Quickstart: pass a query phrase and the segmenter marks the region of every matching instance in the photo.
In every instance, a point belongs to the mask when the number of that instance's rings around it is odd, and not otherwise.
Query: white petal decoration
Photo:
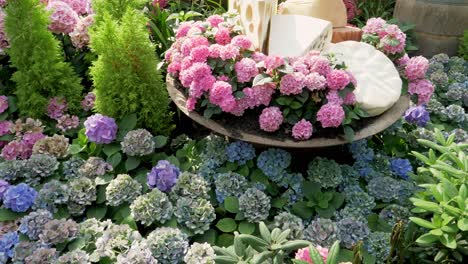
[[[331,43],[332,33],[332,24],[328,21],[307,16],[297,15],[274,15],[271,20],[271,22],[268,54],[289,57],[301,56],[312,50],[317,50],[321,51]]]
[[[355,92],[357,102],[361,104],[363,109],[367,111],[372,116],[376,116],[381,114],[392,107],[398,101],[401,94],[402,82],[398,71],[391,60],[383,53],[378,50],[373,46],[362,42],[350,41],[346,41],[330,45],[326,53],[333,53],[339,61],[343,61],[346,65],[348,69],[355,77],[357,81],[357,86]]]

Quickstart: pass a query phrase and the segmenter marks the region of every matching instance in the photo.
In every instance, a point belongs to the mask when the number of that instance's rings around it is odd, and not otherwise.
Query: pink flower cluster
[[[9,105],[8,101],[8,97],[4,95],[3,95],[1,96],[0,97],[0,113],[6,112],[5,111],[7,108],[8,110]]]
[[[56,120],[63,116],[67,109],[68,108],[67,103],[65,99],[61,98],[54,97],[49,100],[49,103],[47,109],[48,116],[53,119]]]
[[[0,137],[11,133],[11,130],[13,126],[13,123],[9,121],[0,121]]]
[[[300,140],[305,140],[309,139],[312,135],[313,131],[313,128],[312,123],[304,119],[302,119],[302,120],[298,122],[293,126],[292,130],[292,134],[295,139]]]
[[[409,82],[408,90],[409,94],[413,95],[417,95],[418,99],[418,105],[424,104],[428,103],[434,91],[434,85],[428,80],[424,78],[429,67],[429,61],[425,58],[421,56],[416,56],[418,57],[413,57],[406,62],[405,67],[405,73],[407,78]]]
[[[153,0],[153,6],[157,6],[162,9],[166,8],[168,4],[169,1],[167,0]]]
[[[372,18],[367,21],[366,26],[363,27],[363,40],[371,43],[376,45],[377,48],[390,55],[394,55],[404,53],[405,48],[406,44],[406,36],[397,25],[388,24],[387,22],[381,18]],[[374,37],[377,36],[380,42],[374,43]],[[369,37],[371,37],[369,41]]]
[[[84,15],[92,13],[91,4],[91,0],[52,0],[55,1],[59,1],[63,2],[67,4],[79,15]]]
[[[357,4],[355,0],[343,0],[344,3],[347,10],[347,21],[350,22],[358,15],[362,12],[358,9]]]
[[[4,27],[4,23],[5,15],[6,15],[3,9],[0,9],[0,51],[4,49],[9,47],[9,43]],[[4,53],[2,52],[0,52],[0,53]]]
[[[259,71],[254,60],[249,58],[244,58],[235,64],[235,69],[237,76],[237,80],[242,83],[249,82],[259,73]]]
[[[339,127],[342,123],[345,117],[345,112],[343,108],[340,104],[329,102],[321,107],[317,114],[317,119],[321,124],[323,128],[333,127],[335,128]]]
[[[69,33],[70,38],[74,47],[78,48],[76,49],[81,49],[89,45],[90,38],[88,32],[89,27],[94,24],[94,14],[92,14],[85,17],[81,17],[75,27],[73,31]]]
[[[96,97],[95,93],[89,92],[84,98],[81,102],[82,109],[85,111],[89,111],[94,108]]]
[[[74,29],[79,20],[79,17],[76,11],[66,3],[58,0],[54,0],[49,2],[46,9],[52,11],[52,13],[50,16],[51,23],[49,26],[49,28],[53,33],[60,34],[62,33],[67,34],[71,33]]]
[[[264,108],[259,118],[259,121],[261,129],[268,132],[274,132],[278,130],[283,122],[283,116],[281,111],[279,107],[277,107],[273,106],[273,107]]]
[[[62,131],[65,132],[68,130],[76,128],[80,125],[80,121],[78,117],[78,116],[66,114],[62,116],[57,120],[57,124],[56,127]]]
[[[0,0],[0,7],[5,7],[7,3],[8,0]]]
[[[300,249],[296,252],[295,257],[295,259],[304,261],[311,264],[314,264],[310,256],[310,250],[307,246],[307,248]],[[326,262],[329,253],[327,248],[324,248],[320,246],[316,246],[316,248],[320,255],[323,259],[324,262]]]
[[[42,132],[26,131],[23,135],[19,131],[15,131],[17,132],[16,140],[10,142],[5,146],[3,148],[0,156],[6,160],[27,159],[31,156],[33,147],[36,142],[45,137],[45,136]],[[12,132],[13,127],[10,127],[10,132]],[[10,124],[6,124],[7,127]]]

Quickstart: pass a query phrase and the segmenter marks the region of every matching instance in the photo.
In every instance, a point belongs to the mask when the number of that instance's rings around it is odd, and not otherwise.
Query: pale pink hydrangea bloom
[[[8,0],[0,0],[0,7],[5,7],[7,3]]]
[[[283,116],[281,111],[280,108],[273,106],[274,107],[269,107],[264,109],[259,117],[260,128],[263,130],[267,132],[273,132],[277,131],[280,127],[283,121]]]
[[[380,36],[385,29],[385,27],[387,24],[387,23],[384,19],[380,18],[370,18],[362,29],[364,34],[376,34]]]
[[[191,51],[190,56],[194,63],[195,62],[206,62],[208,57],[210,53],[209,48],[208,46],[197,46],[199,47],[194,47]]]
[[[9,105],[8,101],[8,97],[4,95],[0,96],[0,113],[2,113],[6,111],[8,109]]]
[[[224,47],[224,46],[217,44],[211,44],[213,45],[209,46],[209,57],[212,58],[219,58]]]
[[[199,46],[209,46],[210,44],[207,38],[206,38],[202,36],[195,36],[193,37],[187,38],[183,41],[180,49],[182,53],[183,56],[189,56],[191,52],[192,49]]]
[[[329,89],[336,90],[340,90],[346,87],[350,82],[350,78],[347,72],[343,70],[332,70],[327,76],[327,85]]]
[[[2,148],[1,157],[6,160],[14,160],[18,158],[23,159],[27,159],[31,154],[33,149],[29,150],[29,149],[23,142],[17,141],[12,141]]]
[[[210,89],[209,99],[211,103],[218,106],[225,112],[229,112],[233,110],[236,105],[236,101],[235,98],[232,93],[232,87],[229,83],[221,81],[216,81],[218,82],[215,82],[211,90]]]
[[[192,23],[190,22],[184,22],[179,25],[179,26],[176,33],[176,38],[182,38],[186,36],[188,32],[191,28],[192,27]]]
[[[291,66],[292,66],[295,72],[299,72],[305,75],[309,74],[310,73],[309,66],[305,63],[305,59],[303,58],[299,58],[295,60],[294,61]]]
[[[249,38],[243,35],[239,35],[234,37],[233,37],[231,41],[231,44],[235,45],[243,49],[250,49],[252,45],[252,43]]]
[[[67,4],[79,15],[85,15],[91,13],[91,1],[89,0],[52,0],[55,1],[61,1]]]
[[[258,70],[256,66],[256,62],[253,60],[249,58],[243,58],[235,64],[235,68],[237,79],[239,82],[243,83],[248,82],[258,74]]]
[[[93,108],[95,104],[96,96],[94,93],[90,92],[84,97],[84,98],[81,102],[82,109],[85,111],[89,111]]]
[[[218,27],[219,24],[223,22],[224,22],[224,18],[222,16],[218,15],[213,15],[207,18],[207,22],[209,22],[212,27]]]
[[[344,99],[343,102],[346,105],[354,105],[356,102],[356,97],[354,93],[352,92],[351,92],[347,94]]]
[[[230,79],[228,76],[224,75],[220,76],[219,77],[218,75],[217,80],[222,81],[228,82]]]
[[[296,252],[295,259],[305,261],[311,264],[313,264],[312,260],[310,256],[310,251],[308,247],[306,248],[300,249]],[[320,246],[315,247],[318,251],[324,262],[326,262],[326,261],[328,257],[328,249]]]
[[[201,77],[203,78],[194,79],[190,86],[189,91],[189,93],[190,97],[199,98],[203,95],[203,93],[210,90],[213,86],[216,81],[216,79],[212,74]]]
[[[56,127],[62,131],[64,132],[68,130],[73,129],[78,127],[80,123],[78,116],[66,114],[67,115],[64,115],[57,120],[57,124]]]
[[[337,90],[330,90],[326,96],[328,103],[336,104],[340,105],[343,104],[343,100],[340,96]]]
[[[215,37],[216,43],[220,44],[221,45],[226,45],[230,43],[231,41],[230,33],[229,29],[228,29],[224,27],[219,27],[216,33],[215,32]]]
[[[189,97],[186,102],[186,107],[188,111],[194,111],[196,106],[197,100],[196,98],[190,97]]]
[[[408,55],[408,54],[405,53],[402,57],[397,60],[397,64],[400,66],[406,66],[410,59]]]
[[[47,109],[48,116],[53,119],[57,119],[61,117],[67,110],[68,107],[65,99],[61,98],[54,97],[49,100],[49,103]]]
[[[209,65],[205,63],[201,63],[197,62],[198,63],[194,63],[191,67],[186,70],[184,70],[180,73],[180,77],[179,78],[183,86],[188,88],[194,80],[198,80],[201,79],[206,76],[211,75],[213,74]]]
[[[4,136],[5,135],[10,134],[12,133],[11,128],[13,127],[13,123],[10,121],[0,121],[0,136]]]
[[[181,59],[180,68],[180,70],[186,70],[190,68],[193,64],[194,62],[191,56],[187,56],[189,57],[183,57],[183,59]]]
[[[274,70],[283,65],[284,65],[284,58],[280,56],[270,55],[272,56],[267,56],[263,59],[265,68],[267,71],[267,73],[271,73]]]
[[[334,127],[339,127],[343,121],[345,117],[345,112],[342,106],[337,104],[329,103],[327,103],[321,107],[317,114],[317,119],[321,124],[323,128]]]
[[[312,136],[313,130],[312,124],[308,121],[304,119],[302,119],[302,120],[298,122],[293,126],[292,130],[292,134],[295,139],[300,140],[306,140],[310,138]]]
[[[175,61],[169,64],[167,69],[168,73],[170,73],[172,75],[176,75],[181,69],[181,63],[179,62],[175,62]]]
[[[282,78],[280,84],[280,91],[282,94],[289,95],[296,95],[302,93],[302,91],[305,85],[305,75],[299,72],[293,72],[295,73],[284,75]]]
[[[51,23],[49,26],[49,28],[53,33],[60,34],[62,33],[67,34],[71,33],[74,29],[79,20],[78,14],[67,4],[61,1],[50,1],[47,6],[47,10],[51,10],[53,12],[50,16]]]
[[[407,62],[405,71],[406,73],[407,78],[411,81],[415,81],[416,80],[425,78],[425,75],[429,67],[429,62],[425,57],[421,56],[415,56],[417,57],[413,57]]]
[[[4,49],[9,47],[9,43],[4,27],[4,23],[5,15],[6,15],[3,9],[0,9],[0,51]]]
[[[89,37],[88,30],[90,26],[94,23],[94,15],[92,14],[80,19],[71,33],[69,33],[70,38],[74,47],[81,49],[89,45],[90,38]]]
[[[249,102],[247,104],[248,108],[253,108],[262,105],[267,106],[270,104],[272,97],[275,91],[275,84],[273,83],[269,83],[267,84],[255,86],[251,88],[244,88],[243,91],[245,95],[246,96],[240,100],[245,100]]]
[[[332,69],[330,65],[330,61],[326,58],[321,56],[311,56],[307,62],[310,68],[310,72],[316,72],[320,74],[320,75],[327,76],[330,72]]]
[[[305,86],[310,90],[312,91],[317,90],[323,90],[325,87],[327,82],[325,77],[316,72],[312,72],[306,76],[304,82]]]
[[[380,40],[383,44],[383,50],[388,53],[391,54],[395,54],[403,52],[406,44],[406,34],[403,33],[397,25],[388,25],[385,30],[383,34],[385,34],[385,36]],[[395,46],[393,42],[399,43]]]
[[[411,82],[409,83],[408,92],[412,95],[417,95],[418,97],[418,105],[420,105],[428,103],[434,91],[434,87],[432,83],[428,80],[424,79],[415,82]]]
[[[36,142],[46,137],[45,135],[40,132],[33,132],[29,131],[25,133],[22,138],[22,141],[27,147],[32,149],[32,148]]]
[[[239,47],[236,46],[231,44],[229,44],[225,46],[221,49],[220,58],[223,60],[234,59],[238,56],[240,55],[240,51]]]
[[[268,57],[264,54],[260,52],[254,52],[251,57],[251,58],[257,62],[257,63],[262,61],[266,59],[264,58]]]
[[[358,15],[359,15],[361,11],[359,10],[355,1],[356,0],[345,0],[343,1],[346,7],[347,11],[347,21],[350,22]]]
[[[203,30],[198,27],[192,26],[188,32],[187,33],[187,37],[191,37],[195,36],[200,35],[203,33]]]

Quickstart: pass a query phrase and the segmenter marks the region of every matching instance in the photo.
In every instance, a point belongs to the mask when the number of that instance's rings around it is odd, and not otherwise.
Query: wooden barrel
[[[463,35],[463,31],[468,29],[468,0],[397,0],[394,15],[399,21],[411,23],[416,25],[415,30],[417,38],[417,43],[421,49],[416,53],[429,57],[439,53],[446,53],[450,55],[456,55],[458,48],[459,38]]]

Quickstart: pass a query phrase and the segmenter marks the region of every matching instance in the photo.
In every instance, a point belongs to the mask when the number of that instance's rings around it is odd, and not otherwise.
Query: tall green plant
[[[97,100],[96,107],[99,112],[120,119],[135,113],[138,118],[137,125],[151,129],[155,133],[168,134],[172,128],[171,121],[171,114],[168,109],[169,101],[167,92],[161,75],[157,68],[158,61],[154,52],[154,46],[148,38],[148,32],[145,26],[145,18],[143,14],[135,10],[128,8],[120,21],[116,21],[109,13],[104,13],[102,22],[90,32],[91,40],[91,49],[98,55],[98,59],[93,64],[90,71],[94,83]]]
[[[113,18],[120,21],[129,9],[139,9],[143,7],[149,0],[92,0],[92,5],[93,9],[96,13],[95,20],[95,24],[99,24],[103,19],[105,14],[109,14]]]
[[[468,30],[466,30],[465,29],[464,34],[460,39],[459,48],[459,56],[465,58],[463,59],[468,60]]]
[[[412,211],[421,217],[410,217],[411,221],[427,230],[428,231],[415,241],[422,246],[437,248],[437,252],[433,260],[438,263],[454,263],[461,262],[468,257],[468,160],[466,153],[468,149],[468,144],[457,144],[453,143],[455,135],[451,135],[447,140],[440,131],[436,130],[435,136],[438,143],[421,139],[418,142],[430,149],[427,155],[412,151],[413,155],[425,164],[426,166],[418,168],[418,174],[423,174],[427,177],[419,177],[426,180],[428,175],[432,176],[434,180],[423,182],[420,186],[424,189],[417,193],[411,200],[415,207]]]
[[[18,98],[18,107],[22,115],[38,118],[45,116],[48,100],[52,97],[61,96],[67,100],[70,112],[74,112],[79,110],[81,97],[83,88],[80,84],[80,79],[69,64],[63,61],[63,54],[59,42],[47,28],[49,21],[49,14],[45,9],[44,5],[37,0],[10,0],[6,8],[5,29],[9,39],[11,48],[6,51],[10,55],[11,64],[18,70],[13,74],[12,79],[16,84],[16,94]]]

